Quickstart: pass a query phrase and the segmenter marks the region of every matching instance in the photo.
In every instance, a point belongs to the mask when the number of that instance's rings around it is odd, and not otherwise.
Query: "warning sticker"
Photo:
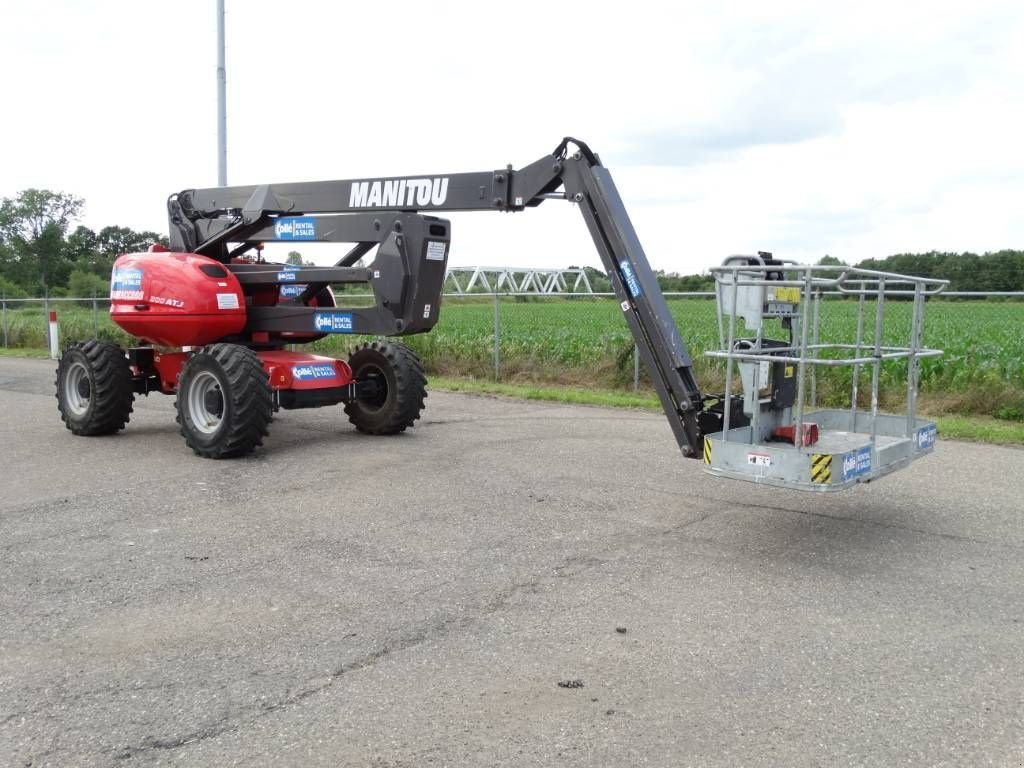
[[[748,465],[766,467],[771,466],[772,463],[771,456],[767,454],[753,453],[747,453],[747,461]]]
[[[426,255],[426,259],[429,260],[443,261],[445,259],[446,251],[446,243],[442,241],[428,241],[427,244]]]
[[[217,293],[217,301],[218,309],[227,310],[239,309],[239,302],[237,294],[233,293]]]
[[[768,302],[777,302],[795,304],[800,303],[801,297],[800,288],[796,287],[777,287],[768,289],[766,298]]]
[[[812,482],[818,484],[827,484],[831,483],[831,476],[832,454],[813,454],[811,464],[811,474]]]

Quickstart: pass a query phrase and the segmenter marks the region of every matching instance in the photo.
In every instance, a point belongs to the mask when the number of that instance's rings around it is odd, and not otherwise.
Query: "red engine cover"
[[[197,254],[167,252],[154,245],[149,252],[121,255],[114,264],[111,281],[111,315],[114,322],[130,334],[157,345],[170,347],[195,346],[211,343],[240,332],[246,323],[245,297],[237,278],[215,260]]]

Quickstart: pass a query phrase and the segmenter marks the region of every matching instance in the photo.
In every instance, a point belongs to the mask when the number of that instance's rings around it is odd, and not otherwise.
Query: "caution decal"
[[[704,464],[711,465],[711,453],[712,449],[711,440],[709,437],[704,437],[703,446],[703,460]]]
[[[832,455],[828,454],[812,454],[811,471],[812,482],[818,484],[827,484],[831,483],[831,477]]]

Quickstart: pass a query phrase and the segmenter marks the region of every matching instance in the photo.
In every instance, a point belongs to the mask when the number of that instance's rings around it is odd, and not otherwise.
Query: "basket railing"
[[[726,367],[722,441],[729,441],[734,366],[740,362],[767,362],[797,365],[797,390],[794,407],[794,449],[803,449],[804,413],[809,398],[811,407],[817,407],[817,368],[822,367],[853,367],[850,401],[851,425],[855,425],[862,367],[871,366],[871,404],[870,429],[873,460],[877,459],[877,424],[882,363],[907,358],[906,437],[913,437],[916,424],[916,406],[920,359],[939,356],[943,351],[922,346],[926,298],[942,293],[949,281],[844,266],[802,265],[787,261],[750,263],[751,257],[737,256],[710,270],[715,278],[720,349],[706,352],[707,357],[725,360]],[[752,347],[737,347],[737,319],[740,315],[740,288],[760,288],[794,288],[800,290],[800,311],[792,319],[790,346],[762,348],[764,322],[760,322]],[[857,298],[857,325],[854,343],[824,343],[820,342],[821,297],[827,291]],[[883,344],[886,299],[912,297],[911,329],[906,346]],[[754,405],[751,416],[751,439],[758,440],[760,415],[760,365],[753,366]],[[869,340],[864,337],[869,302],[874,301],[874,326]],[[824,352],[853,351],[851,355],[821,357]],[[808,371],[810,380],[808,399]]]

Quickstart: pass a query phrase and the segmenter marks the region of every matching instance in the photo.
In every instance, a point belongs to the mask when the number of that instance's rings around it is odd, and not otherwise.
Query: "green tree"
[[[75,263],[78,269],[88,269],[95,272],[92,266],[98,251],[98,241],[96,233],[92,229],[80,224],[66,239],[66,246],[69,259]]]
[[[67,246],[69,257],[77,269],[87,271],[104,279],[109,277],[114,260],[121,254],[146,251],[154,242],[167,246],[166,238],[152,231],[136,231],[128,227],[116,226],[106,226],[97,233],[85,226],[79,226],[67,238]]]
[[[7,298],[28,298],[27,294],[21,287],[0,275],[0,297]]]
[[[64,285],[71,268],[65,246],[65,235],[71,221],[80,215],[84,201],[69,194],[47,190],[27,189],[12,198],[4,198],[0,203],[0,234],[4,247],[2,266],[4,276],[26,289],[47,291],[49,287]]]
[[[897,254],[881,259],[868,259],[856,265],[865,268],[949,280],[951,291],[1024,291],[1024,251],[1003,250],[983,254],[969,253],[931,252],[915,254]]]
[[[109,282],[101,277],[89,271],[78,269],[74,269],[69,276],[67,289],[70,296],[82,298],[99,297],[106,297],[109,293]]]
[[[290,251],[287,256],[286,261],[287,264],[297,266],[305,266],[301,254],[297,251]]]

